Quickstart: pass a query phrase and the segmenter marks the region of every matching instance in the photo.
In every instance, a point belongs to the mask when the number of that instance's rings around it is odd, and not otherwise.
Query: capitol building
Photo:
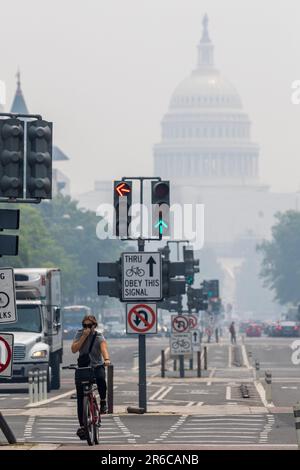
[[[259,169],[259,145],[251,139],[251,121],[247,113],[243,108],[242,101],[235,87],[216,67],[214,59],[214,46],[210,36],[207,14],[202,20],[202,35],[197,48],[196,66],[184,80],[180,82],[171,96],[169,107],[161,122],[161,141],[153,147],[154,163],[153,175],[171,181],[171,204],[204,204],[204,244],[214,251],[225,274],[225,287],[229,299],[235,298],[235,269],[242,265],[248,257],[256,257],[255,246],[263,239],[270,238],[271,228],[275,221],[274,215],[280,211],[299,210],[298,193],[276,193],[260,180]],[[82,206],[95,210],[101,202],[112,202],[112,183],[107,181],[96,181],[94,190],[79,196],[79,201]]]

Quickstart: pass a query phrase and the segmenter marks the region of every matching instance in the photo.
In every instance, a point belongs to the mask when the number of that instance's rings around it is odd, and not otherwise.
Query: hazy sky
[[[189,74],[196,64],[196,46],[201,36],[201,24],[203,13],[208,12],[210,33],[215,46],[215,61],[217,66],[239,91],[245,109],[251,118],[253,139],[260,144],[260,171],[262,181],[271,185],[273,190],[295,191],[300,188],[300,105],[291,105],[291,83],[300,77],[300,0],[105,0],[16,0],[12,2],[0,0],[1,13],[0,44],[1,69],[0,78],[7,83],[7,104],[9,108],[15,91],[15,74],[19,65],[22,75],[22,88],[30,111],[37,113],[54,122],[55,141],[70,157],[70,161],[61,165],[61,169],[70,176],[72,193],[78,193],[92,189],[94,179],[109,179],[140,174],[152,174],[152,145],[160,140],[160,122],[167,109],[172,92],[179,82]]]

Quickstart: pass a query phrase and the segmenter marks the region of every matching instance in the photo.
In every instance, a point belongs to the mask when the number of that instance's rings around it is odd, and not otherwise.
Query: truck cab
[[[34,369],[46,370],[48,375],[48,389],[60,389],[60,365],[62,361],[63,346],[62,337],[62,330],[60,317],[61,313],[61,274],[59,269],[54,268],[46,269],[14,269],[17,305],[17,321],[13,323],[1,323],[1,332],[9,332],[14,334],[13,369],[12,379],[4,379],[13,382],[28,382],[28,371]]]

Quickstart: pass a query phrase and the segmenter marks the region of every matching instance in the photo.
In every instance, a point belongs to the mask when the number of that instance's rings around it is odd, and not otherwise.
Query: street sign
[[[171,318],[171,332],[174,333],[185,333],[189,332],[190,327],[189,324],[189,316],[187,315],[172,315]]]
[[[198,316],[193,314],[189,314],[191,315],[188,315],[189,319],[189,326],[190,330],[192,330],[198,328]]]
[[[122,300],[140,301],[145,300],[162,300],[161,263],[161,254],[158,252],[130,252],[128,253],[122,253]]]
[[[0,376],[3,377],[10,378],[12,375],[12,371],[13,345],[14,335],[9,333],[0,333]]]
[[[17,318],[15,292],[14,273],[12,268],[1,268],[0,271],[0,323],[9,323],[16,322]]]
[[[192,343],[190,333],[181,333],[179,334],[171,334],[170,341],[170,354],[173,355],[183,355],[188,354],[189,356],[192,352]]]
[[[126,315],[127,320],[126,323],[126,329],[127,333],[132,334],[153,334],[157,333],[157,313],[156,304],[152,303],[145,304],[141,303],[137,303],[135,304],[126,304],[126,310],[127,314]]]
[[[201,349],[201,331],[197,329],[193,330],[192,330],[190,334],[191,334],[192,347],[194,352],[200,351]]]

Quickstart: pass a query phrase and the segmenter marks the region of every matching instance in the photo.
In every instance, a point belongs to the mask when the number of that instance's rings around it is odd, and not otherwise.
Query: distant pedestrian
[[[229,331],[231,335],[231,342],[232,344],[236,344],[236,334],[235,325],[233,321],[230,325],[229,330]]]

